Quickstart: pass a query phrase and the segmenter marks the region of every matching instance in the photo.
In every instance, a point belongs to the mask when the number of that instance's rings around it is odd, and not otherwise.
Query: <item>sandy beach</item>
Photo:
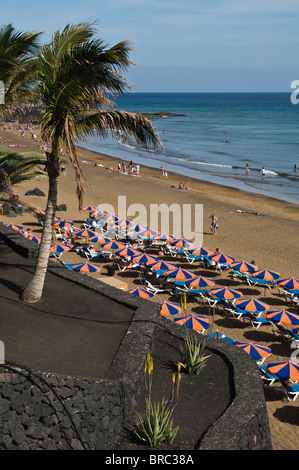
[[[104,203],[112,205],[117,215],[119,208],[119,195],[126,203],[127,217],[133,219],[138,216],[133,205],[138,204],[146,208],[149,215],[151,204],[178,204],[183,210],[183,205],[190,205],[192,211],[196,204],[203,204],[203,246],[226,253],[234,257],[236,261],[255,261],[260,270],[266,268],[280,273],[281,277],[299,277],[299,271],[297,249],[299,215],[298,206],[273,199],[195,180],[185,178],[173,173],[168,173],[168,179],[160,178],[160,169],[141,167],[139,176],[125,175],[117,171],[118,159],[78,148],[79,159],[87,182],[84,204],[97,206]],[[270,388],[265,393],[274,450],[295,450],[299,448],[299,400],[287,402]],[[263,364],[289,360],[292,352],[289,345],[279,341],[272,333],[273,326],[263,325],[257,330],[240,320],[228,319],[216,312],[213,328],[238,341],[258,343],[271,348],[272,353]],[[246,298],[252,296],[268,302],[271,310],[287,309],[299,315],[299,307],[290,307],[279,294],[277,288],[264,290],[260,287],[250,287],[246,284],[232,278],[230,270],[221,273],[200,268],[197,262],[193,264],[183,263],[176,258],[169,260],[196,273],[216,279],[216,287],[228,286],[240,290]],[[59,182],[58,204],[66,204],[68,211],[56,213],[60,217],[74,221],[77,227],[81,227],[88,214],[78,210],[74,172],[70,165],[66,165],[66,175],[61,175]],[[18,136],[15,124],[11,130],[3,130],[3,124],[0,131],[0,147],[11,146],[10,150],[17,152],[43,151],[39,140],[33,140],[29,131],[24,137]],[[47,195],[48,185],[47,177],[39,176],[33,180],[18,184],[14,188],[21,199],[38,208],[45,208],[47,198],[38,196],[25,196],[26,191],[37,187]],[[1,217],[3,223],[18,223],[38,234],[43,230],[33,215],[26,213],[13,218]],[[115,276],[127,283],[129,288],[141,287],[137,272],[133,270],[117,271]],[[197,302],[191,297],[187,304],[187,312],[208,315],[210,311],[205,303]],[[219,229],[216,236],[212,235],[210,229],[210,216],[213,212],[218,216]],[[62,260],[67,263],[77,261],[79,255],[73,252],[62,254]],[[157,294],[152,300],[158,302],[170,299],[167,294]],[[93,276],[100,277],[106,273],[107,260],[99,261],[103,266],[102,272]],[[188,183],[189,190],[178,190],[180,181]],[[187,239],[184,229],[184,222],[182,219],[182,235]],[[168,232],[173,233],[171,223]]]

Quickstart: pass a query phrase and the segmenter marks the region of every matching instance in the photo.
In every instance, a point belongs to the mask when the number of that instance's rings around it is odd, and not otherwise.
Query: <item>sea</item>
[[[178,174],[177,180],[172,183],[177,186],[181,180],[184,184],[184,176],[274,198],[299,205],[299,105],[293,104],[290,93],[129,93],[115,99],[116,109],[133,112],[150,113],[162,113],[159,117],[154,116],[150,118],[158,133],[165,150],[144,149],[134,143],[123,139],[114,140],[111,136],[104,140],[95,135],[87,142],[81,143],[81,147],[108,155],[127,162],[132,158],[134,164],[139,164],[142,176],[142,166],[156,168],[160,175],[161,166],[168,172],[174,172]],[[260,171],[265,168],[265,177]],[[298,172],[294,167],[298,163]],[[248,161],[249,169],[245,168]],[[174,114],[169,117],[166,113]]]

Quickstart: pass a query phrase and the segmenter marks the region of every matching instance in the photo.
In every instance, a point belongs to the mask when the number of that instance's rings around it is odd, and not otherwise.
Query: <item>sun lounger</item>
[[[107,259],[111,259],[112,255],[112,253],[108,251],[102,250],[93,251],[91,247],[84,247],[79,249],[79,253],[80,253],[88,259],[92,259],[96,258],[103,257]]]
[[[249,276],[246,277],[248,285],[253,287],[254,286],[258,286],[267,287],[270,289],[277,286],[277,282],[270,282],[266,280],[262,279],[255,278],[249,275]]]
[[[183,254],[183,258],[187,260],[189,264],[191,264],[195,261],[198,261],[203,259],[204,258],[200,255],[194,255],[187,252],[184,252]]]
[[[287,303],[291,303],[291,305],[298,306],[299,306],[299,298],[296,296],[288,292],[285,292],[284,295],[285,300]]]
[[[250,322],[253,328],[257,329],[262,325],[268,325],[272,323],[268,320],[264,318],[258,318],[252,317],[251,319],[250,317]]]
[[[139,264],[132,261],[128,262],[128,261],[126,262],[125,260],[119,259],[116,258],[115,261],[114,261],[117,266],[119,270],[124,271],[127,269],[133,268],[133,269],[138,267],[140,266]]]
[[[291,384],[284,384],[286,388],[287,399],[289,400],[290,398],[292,401],[296,400],[299,394],[299,384],[289,385]]]
[[[287,343],[291,343],[291,348],[296,350],[299,346],[299,335],[295,334],[294,332],[283,327],[282,325],[276,324],[276,330],[272,330],[274,336],[281,340],[282,342]]]
[[[263,381],[263,382],[266,386],[270,386],[274,383],[281,380],[276,376],[268,373],[267,370],[267,366],[265,365],[262,366],[259,366],[259,369],[261,373],[261,377]]]
[[[173,294],[173,287],[170,286],[170,285],[166,287],[160,287],[160,282],[159,285],[156,285],[151,282],[147,280],[145,282],[145,289],[151,292],[155,295],[158,293],[165,293],[165,292]]]

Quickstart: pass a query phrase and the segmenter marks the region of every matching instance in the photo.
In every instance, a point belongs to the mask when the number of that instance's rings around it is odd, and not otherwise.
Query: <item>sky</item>
[[[12,23],[17,30],[26,31],[38,30],[43,31],[42,42],[48,42],[53,32],[69,23],[94,22],[98,36],[111,46],[123,40],[129,40],[132,44],[134,51],[130,57],[134,65],[126,74],[135,92],[290,92],[292,81],[299,80],[298,54],[299,36],[299,0],[293,0],[144,0],[52,0],[48,2],[34,0],[6,2],[0,7],[1,25]]]

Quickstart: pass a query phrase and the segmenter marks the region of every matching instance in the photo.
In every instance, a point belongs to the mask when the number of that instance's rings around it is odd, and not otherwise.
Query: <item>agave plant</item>
[[[198,375],[201,371],[206,365],[208,358],[212,355],[206,355],[205,353],[206,339],[202,342],[198,342],[196,338],[188,336],[184,338],[184,346],[181,346],[182,360],[181,365],[186,373]]]
[[[174,395],[175,376],[173,375],[172,380],[173,386],[171,400],[169,401],[164,398],[164,396],[160,402],[152,402],[153,361],[153,359],[149,350],[144,361],[145,384],[148,395],[145,400],[145,418],[140,413],[136,412],[138,420],[134,433],[138,440],[149,445],[151,447],[155,447],[161,443],[172,444],[179,430],[179,426],[174,427],[172,416],[175,408],[174,399]],[[180,373],[178,376],[177,393],[179,387],[180,377]]]

